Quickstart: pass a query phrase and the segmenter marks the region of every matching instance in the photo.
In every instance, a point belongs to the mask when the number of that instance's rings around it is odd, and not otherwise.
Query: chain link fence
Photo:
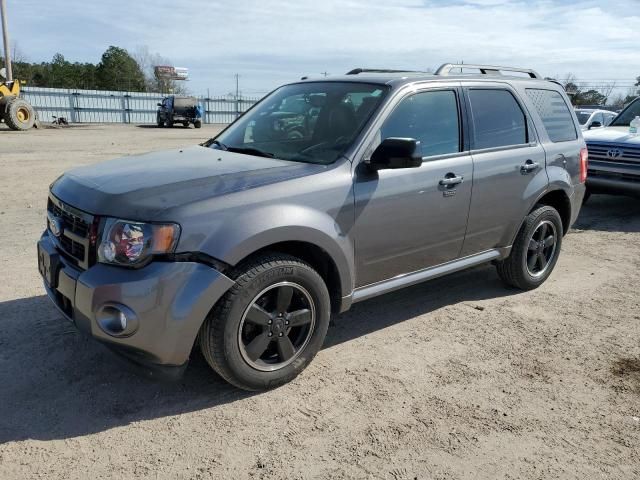
[[[22,87],[22,95],[35,109],[41,122],[53,121],[53,117],[65,117],[70,123],[118,123],[151,124],[156,122],[157,105],[166,95],[151,93],[64,89],[33,87]],[[229,95],[217,97],[196,96],[204,112],[203,123],[230,123],[259,100],[259,98]]]

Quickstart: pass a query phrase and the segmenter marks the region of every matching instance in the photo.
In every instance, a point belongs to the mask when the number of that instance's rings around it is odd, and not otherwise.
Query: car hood
[[[150,220],[161,211],[201,200],[313,174],[325,170],[325,166],[258,157],[196,146],[179,150],[171,150],[121,158],[94,165],[77,168],[66,173],[52,185],[51,192],[59,199],[77,208],[93,214],[119,217],[135,220]]]
[[[640,135],[633,136],[629,134],[629,127],[624,127],[606,127],[590,130],[583,132],[584,139],[588,142],[615,143],[622,143],[640,146]]]

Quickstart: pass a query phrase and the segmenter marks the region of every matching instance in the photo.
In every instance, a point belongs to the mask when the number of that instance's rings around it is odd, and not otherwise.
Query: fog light
[[[125,337],[135,333],[138,327],[138,321],[134,312],[126,306],[118,304],[104,304],[98,311],[96,315],[96,320],[101,329],[106,333],[112,336],[119,337]]]

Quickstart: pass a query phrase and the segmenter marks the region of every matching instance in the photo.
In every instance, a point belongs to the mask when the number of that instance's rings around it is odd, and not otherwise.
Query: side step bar
[[[363,301],[373,297],[387,293],[412,285],[471,267],[492,261],[504,258],[509,254],[511,247],[494,249],[474,255],[466,257],[444,264],[410,273],[397,276],[388,280],[369,285],[355,289],[352,295],[352,303]]]

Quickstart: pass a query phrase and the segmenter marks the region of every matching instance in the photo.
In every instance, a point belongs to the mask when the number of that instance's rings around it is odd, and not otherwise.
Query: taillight
[[[582,148],[580,152],[580,183],[584,183],[585,182],[587,178],[588,162],[588,149],[586,148]]]

